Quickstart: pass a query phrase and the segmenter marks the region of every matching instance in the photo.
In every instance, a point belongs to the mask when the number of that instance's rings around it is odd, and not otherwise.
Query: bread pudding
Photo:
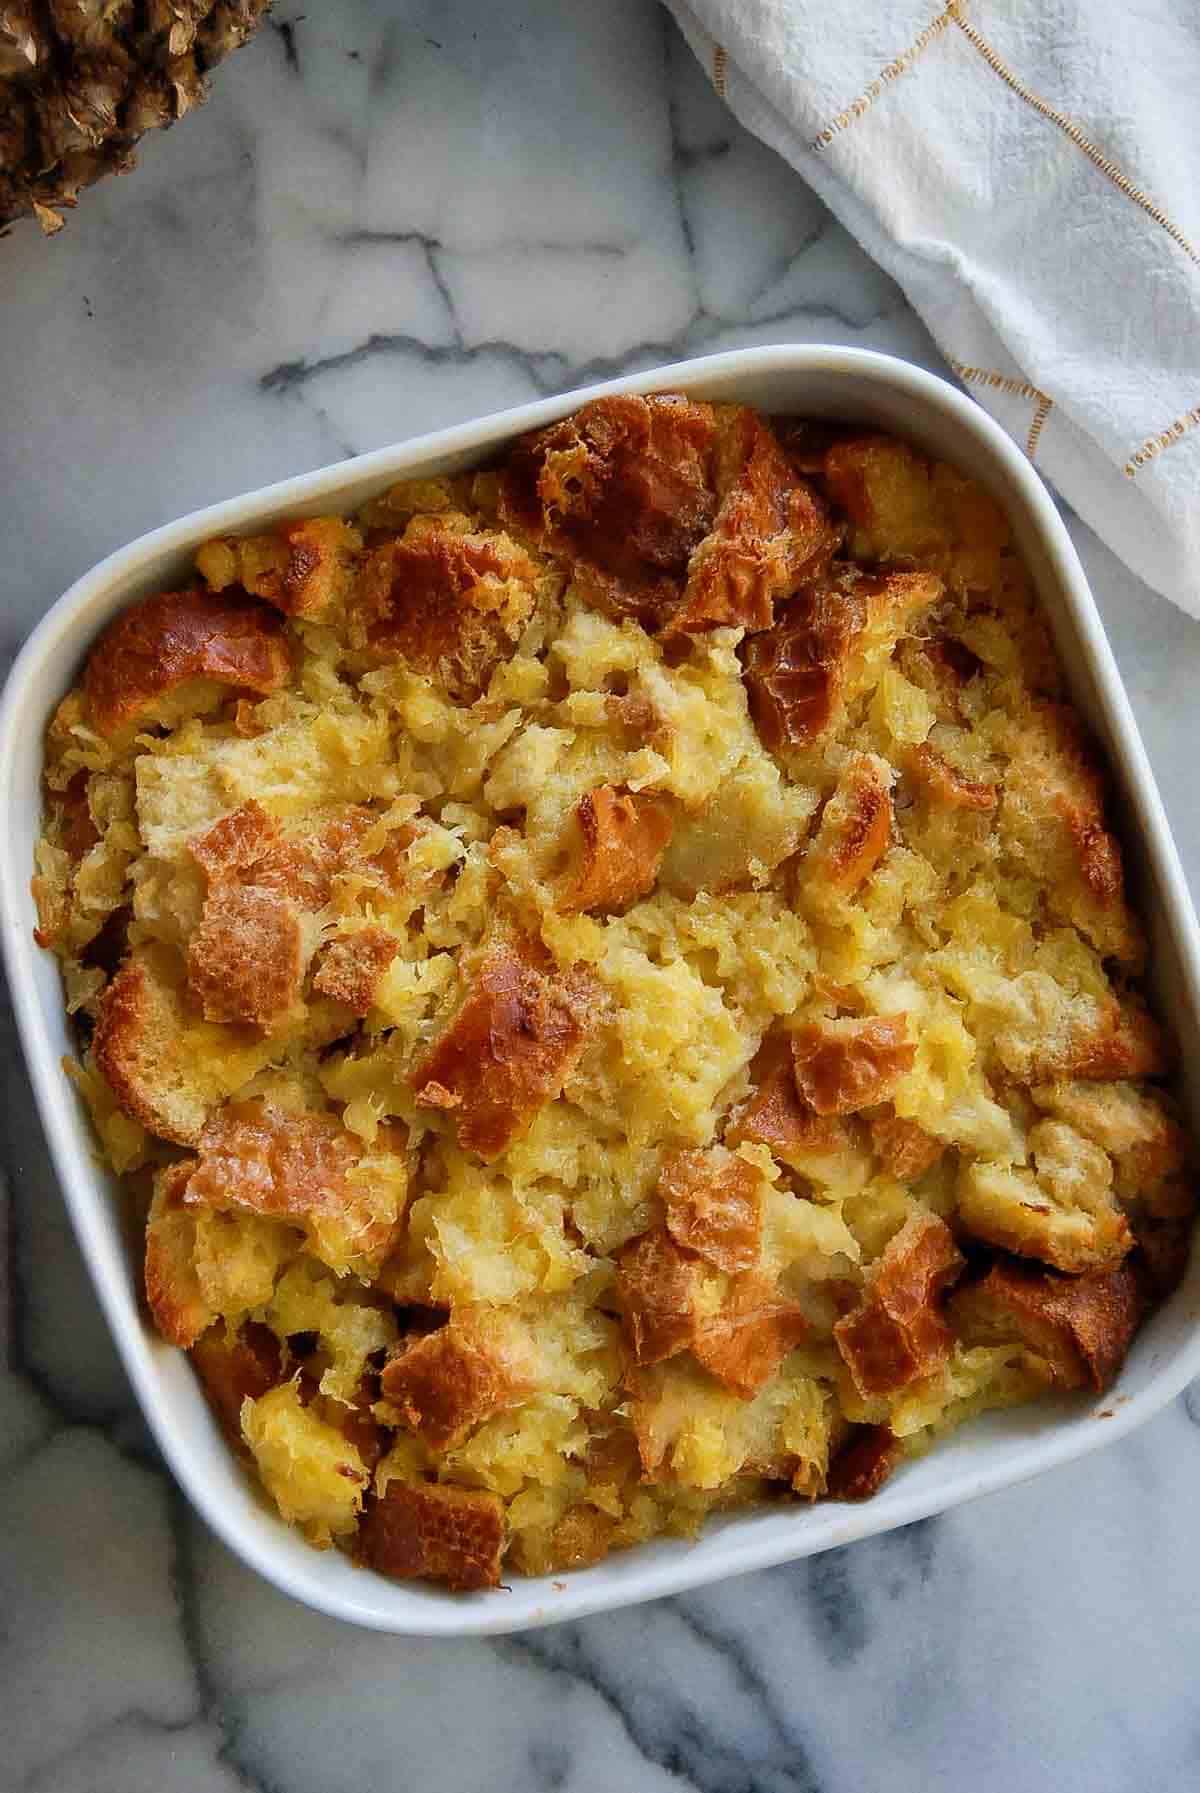
[[[399,483],[349,517],[315,516],[204,544],[180,587],[133,604],[106,629],[47,729],[45,823],[34,878],[39,944],[57,953],[80,1050],[68,1065],[144,1244],[145,1299],[163,1339],[187,1351],[219,1424],[284,1520],[384,1575],[487,1589],[509,1573],[556,1574],[658,1534],[693,1534],[709,1512],[767,1500],[863,1499],[945,1432],[985,1410],[1110,1384],[1145,1313],[1182,1275],[1195,1205],[1191,1147],[1166,1087],[1173,1051],[1139,989],[1144,950],[1107,811],[1104,771],[1074,711],[1004,512],[982,488],[896,438],[666,395],[607,397],[529,436],[477,472]]]

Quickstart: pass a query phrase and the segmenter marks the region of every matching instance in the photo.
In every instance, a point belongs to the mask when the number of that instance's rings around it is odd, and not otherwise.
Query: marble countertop
[[[1192,1505],[1200,1478],[1200,1391],[1193,1390],[1131,1439],[1029,1485],[880,1539],[652,1606],[497,1642],[432,1643],[363,1634],[306,1612],[260,1582],[210,1537],[157,1461],[98,1313],[68,1226],[5,1020],[6,1169],[11,1196],[10,1363],[0,1395],[0,1781],[12,1793],[334,1793],[431,1787],[439,1793],[703,1789],[707,1793],[862,1793],[862,1789],[1167,1793],[1200,1783],[1200,1556]],[[286,0],[254,45],[224,69],[211,105],[151,147],[137,173],[93,192],[53,243],[24,225],[0,246],[0,478],[6,542],[1,646],[7,660],[43,609],[99,556],[149,527],[238,490],[593,377],[724,347],[776,340],[861,343],[940,368],[938,354],[896,288],[868,262],[799,180],[733,124],[654,0],[565,7],[556,0],[327,0],[319,7]],[[1200,754],[1200,628],[1146,591],[1073,520],[1190,871],[1200,873],[1195,767]]]

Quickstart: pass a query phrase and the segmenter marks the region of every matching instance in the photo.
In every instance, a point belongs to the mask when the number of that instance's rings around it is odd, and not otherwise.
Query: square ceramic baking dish
[[[0,784],[8,823],[0,850],[0,925],[15,1008],[40,1114],[81,1246],[131,1381],[165,1457],[197,1508],[227,1544],[277,1586],[321,1611],[382,1631],[435,1635],[503,1633],[625,1605],[817,1552],[905,1524],[1023,1479],[1112,1441],[1155,1413],[1200,1372],[1200,1252],[1185,1282],[1139,1335],[1116,1388],[1094,1403],[1080,1396],[984,1417],[907,1466],[868,1504],[755,1509],[709,1522],[698,1542],[658,1541],[557,1579],[516,1580],[512,1589],[457,1597],[428,1586],[391,1583],[331,1552],[318,1553],[268,1511],[220,1437],[184,1355],[157,1339],[140,1305],[140,1272],[123,1237],[114,1182],[96,1163],[84,1113],[60,1066],[70,1047],[56,960],[34,947],[30,873],[41,810],[40,775],[44,725],[100,629],[122,606],[179,578],[198,543],[215,534],[260,529],[279,517],[355,507],[399,478],[467,469],[525,430],[549,423],[600,393],[681,390],[695,397],[745,402],[770,411],[851,419],[900,431],[981,480],[1007,508],[1052,624],[1075,702],[1109,751],[1135,896],[1149,925],[1154,998],[1180,1038],[1191,1117],[1200,1125],[1200,936],[1155,783],[1081,566],[1053,503],[1026,459],[984,411],[940,379],[884,355],[836,348],[780,346],[745,350],[655,370],[506,412],[303,476],[193,514],[141,538],[79,580],[33,632],[12,670],[0,714]]]

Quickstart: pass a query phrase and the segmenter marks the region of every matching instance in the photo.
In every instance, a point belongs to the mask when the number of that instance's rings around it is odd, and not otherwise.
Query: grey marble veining
[[[1200,1404],[1192,1393],[1124,1444],[1031,1484],[905,1531],[668,1602],[500,1642],[427,1643],[361,1634],[298,1608],[254,1578],[205,1532],[156,1460],[96,1308],[49,1167],[5,1017],[5,1167],[13,1210],[8,1372],[0,1378],[0,1787],[50,1793],[334,1793],[430,1787],[441,1793],[702,1789],[704,1793],[922,1793],[932,1787],[1103,1793],[1200,1785],[1200,1551],[1191,1514],[1200,1475]],[[6,544],[0,649],[7,659],[51,600],[100,555],[148,527],[235,491],[582,380],[720,347],[778,339],[864,343],[938,368],[937,353],[901,297],[794,176],[733,123],[652,0],[568,8],[547,0],[327,0],[321,8],[288,0],[253,47],[226,67],[211,105],[150,149],[136,174],[94,192],[54,243],[23,227],[0,245],[0,473]],[[1200,748],[1200,629],[1133,581],[1087,531],[1071,523],[1112,637],[1190,871],[1200,873],[1195,767]]]

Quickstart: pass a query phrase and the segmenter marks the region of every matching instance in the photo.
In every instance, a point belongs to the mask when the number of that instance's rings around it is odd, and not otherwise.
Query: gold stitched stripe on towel
[[[1005,376],[995,371],[961,363],[951,359],[949,364],[957,375],[965,384],[976,383],[1033,401],[1035,406],[1025,446],[1025,452],[1030,460],[1034,460],[1041,433],[1055,401],[1032,383]]]
[[[717,44],[713,49],[712,70],[712,78],[714,87],[719,97],[724,99],[726,95],[727,52],[723,46]]]
[[[953,20],[953,6],[947,6],[919,34],[910,46],[882,69],[880,73],[856,99],[829,122],[809,144],[811,152],[819,153],[839,134],[870,108],[889,84],[907,71],[925,50],[947,27]]]
[[[1162,431],[1148,438],[1134,453],[1124,467],[1126,477],[1134,478],[1139,470],[1200,425],[1200,404],[1177,418]]]
[[[1200,256],[1182,232],[1162,210],[1092,142],[1070,118],[1026,86],[981,33],[963,17],[963,0],[952,0],[947,12],[954,23],[997,75],[1023,100],[1042,116],[1057,126],[1114,185],[1159,225],[1194,263],[1200,264]]]

